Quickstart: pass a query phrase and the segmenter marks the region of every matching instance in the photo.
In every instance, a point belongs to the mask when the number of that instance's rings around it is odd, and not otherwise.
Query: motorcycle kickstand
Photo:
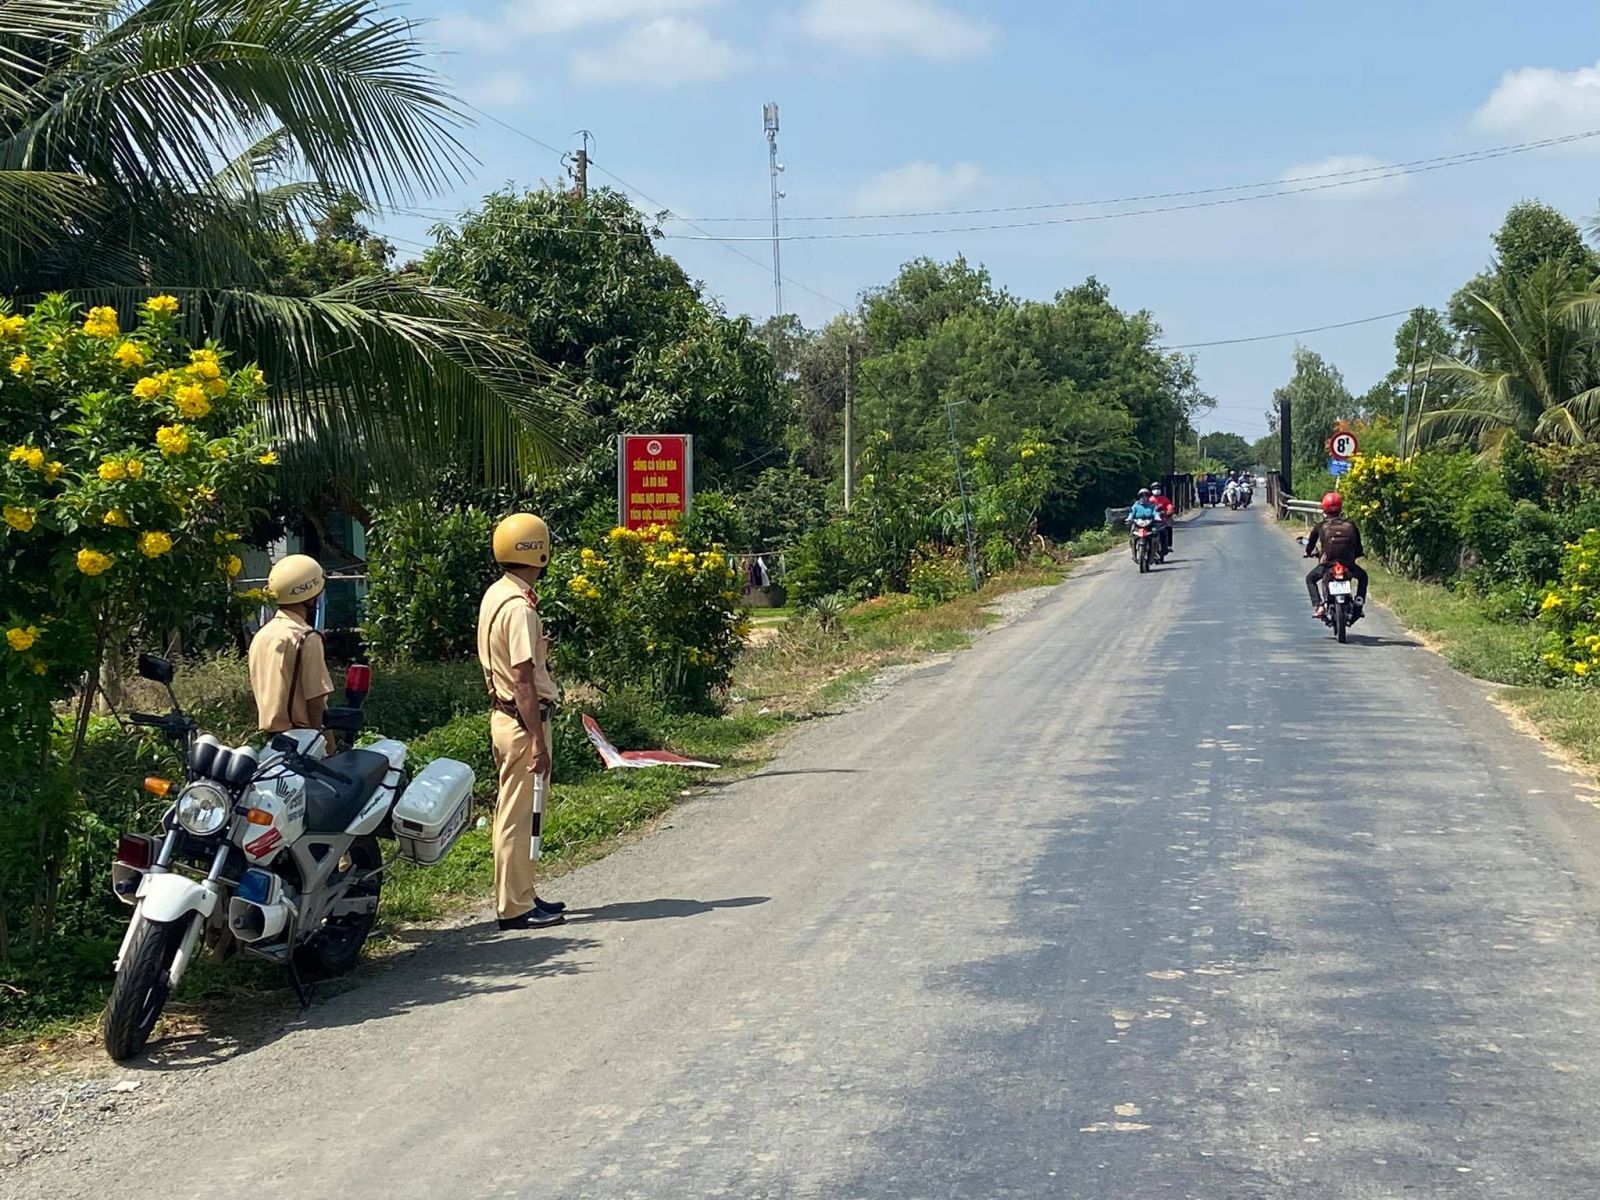
[[[314,983],[307,983],[302,977],[291,953],[286,963],[286,968],[291,984],[294,989],[302,1012],[308,1010],[311,1006],[314,994]]]

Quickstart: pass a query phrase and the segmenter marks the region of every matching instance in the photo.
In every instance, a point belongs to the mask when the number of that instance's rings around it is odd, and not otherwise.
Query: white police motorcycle
[[[113,893],[135,908],[115,961],[115,980],[102,1023],[105,1048],[113,1060],[126,1060],[144,1048],[170,995],[202,948],[222,959],[240,951],[286,966],[302,1004],[310,1002],[303,974],[332,975],[351,969],[374,925],[385,871],[399,856],[422,864],[438,863],[468,825],[474,774],[464,762],[438,758],[408,779],[405,744],[386,738],[356,750],[345,745],[360,729],[371,668],[353,665],[346,678],[346,707],[328,708],[324,723],[339,741],[330,755],[322,731],[298,730],[274,736],[260,753],[246,744],[232,749],[200,730],[172,695],[173,666],[158,656],[140,655],[140,674],[165,686],[173,706],[169,715],[130,714],[131,723],[157,730],[176,743],[184,762],[185,783],[146,779],[146,790],[172,800],[157,836],[122,833],[112,871]],[[379,840],[393,838],[398,850],[386,861]]]

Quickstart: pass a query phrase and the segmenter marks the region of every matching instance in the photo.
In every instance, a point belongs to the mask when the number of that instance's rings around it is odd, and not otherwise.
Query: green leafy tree
[[[1235,433],[1222,431],[1205,434],[1201,443],[1207,457],[1220,461],[1228,470],[1240,470],[1252,465],[1257,461],[1251,444],[1243,437]]]
[[[560,522],[574,522],[585,509],[613,492],[615,467],[614,435],[623,431],[692,433],[696,438],[696,475],[702,486],[728,489],[747,478],[753,469],[781,456],[787,412],[771,352],[748,319],[729,317],[654,244],[658,231],[618,192],[597,188],[584,200],[568,192],[545,190],[493,193],[456,225],[441,225],[423,266],[434,285],[449,287],[510,316],[526,350],[570,380],[587,416],[576,441],[589,449],[577,463],[546,483],[541,502]]]
[[[1581,290],[1572,266],[1550,259],[1505,290],[1503,303],[1484,295],[1470,295],[1465,309],[1471,357],[1435,361],[1428,369],[1428,378],[1442,380],[1456,397],[1449,407],[1428,410],[1418,425],[1418,439],[1423,444],[1451,439],[1472,441],[1482,449],[1496,449],[1510,431],[1525,441],[1583,443],[1600,430],[1600,360],[1597,356],[1597,338],[1600,334],[1600,292]]]
[[[1396,358],[1392,369],[1362,397],[1360,407],[1365,417],[1384,417],[1398,422],[1404,414],[1406,395],[1411,386],[1414,364],[1419,388],[1412,396],[1412,411],[1418,407],[1424,370],[1432,360],[1455,357],[1455,340],[1441,313],[1436,309],[1420,306],[1413,310],[1396,332],[1394,339]],[[1449,407],[1450,397],[1441,380],[1435,380],[1430,390],[1429,404]]]
[[[1290,403],[1293,458],[1297,464],[1313,465],[1326,459],[1326,442],[1339,423],[1350,420],[1358,415],[1356,402],[1346,387],[1341,373],[1318,354],[1303,347],[1297,347],[1294,353],[1294,373],[1289,382],[1274,391],[1274,399],[1279,405],[1286,400]],[[1272,424],[1276,428],[1276,412]]]
[[[58,289],[86,302],[131,308],[156,289],[179,297],[190,338],[212,337],[263,366],[273,384],[262,400],[264,422],[285,444],[286,469],[314,475],[355,470],[390,480],[423,478],[430,464],[466,461],[497,475],[548,463],[557,452],[566,414],[559,392],[482,307],[459,296],[376,270],[309,295],[273,276],[280,248],[310,221],[335,215],[350,194],[380,203],[409,197],[455,180],[466,157],[455,137],[460,115],[429,68],[410,19],[367,0],[98,0],[40,1],[0,5],[0,293],[22,299]]]

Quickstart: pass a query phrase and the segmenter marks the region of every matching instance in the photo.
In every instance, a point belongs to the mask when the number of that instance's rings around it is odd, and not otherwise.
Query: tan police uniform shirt
[[[259,726],[263,731],[275,733],[297,728],[312,728],[307,702],[333,693],[333,684],[326,665],[322,637],[299,617],[281,610],[253,637],[248,656],[251,687],[257,705]],[[294,679],[297,657],[299,678],[297,685]]]
[[[549,648],[537,610],[537,598],[527,586],[510,574],[505,574],[486,590],[480,605],[478,628],[478,647],[480,664],[497,697],[506,702],[516,701],[512,669],[521,663],[532,662],[534,667],[535,692],[540,699],[555,701],[560,695],[549,669]]]

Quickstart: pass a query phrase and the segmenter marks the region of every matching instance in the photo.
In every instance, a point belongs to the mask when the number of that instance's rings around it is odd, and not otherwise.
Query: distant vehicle
[[[1196,483],[1197,501],[1200,505],[1207,505],[1216,506],[1222,503],[1224,490],[1226,485],[1226,478],[1213,473],[1208,473],[1200,478]]]

